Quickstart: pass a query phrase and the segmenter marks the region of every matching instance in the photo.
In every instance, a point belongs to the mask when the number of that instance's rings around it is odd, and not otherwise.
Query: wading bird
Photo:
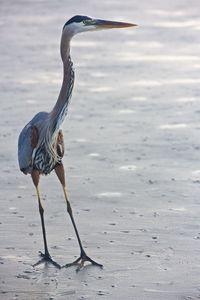
[[[48,249],[46,235],[44,219],[44,210],[39,189],[39,181],[42,174],[48,175],[53,170],[54,170],[62,186],[67,207],[67,211],[71,219],[73,225],[80,249],[80,257],[73,262],[65,265],[65,267],[76,265],[80,268],[84,266],[84,262],[88,261],[94,265],[101,267],[103,266],[91,259],[86,253],[82,245],[72,212],[72,211],[67,192],[64,170],[62,160],[64,153],[64,142],[61,127],[67,113],[69,101],[71,97],[74,83],[74,73],[73,66],[70,55],[70,43],[71,39],[75,34],[88,31],[92,31],[104,29],[119,28],[135,26],[135,24],[94,19],[86,16],[80,16],[78,15],[73,17],[65,23],[62,32],[60,50],[63,63],[63,81],[59,95],[56,103],[51,112],[38,112],[33,118],[23,129],[20,134],[18,142],[18,157],[20,170],[25,174],[31,174],[32,180],[36,190],[39,206],[44,244],[44,253],[40,252],[41,258],[34,266],[46,261],[52,263],[55,267],[62,268],[59,264],[52,259]]]

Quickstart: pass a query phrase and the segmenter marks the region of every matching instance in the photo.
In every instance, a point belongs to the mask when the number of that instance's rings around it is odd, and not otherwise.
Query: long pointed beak
[[[97,29],[106,29],[117,28],[121,28],[137,26],[136,24],[121,22],[114,21],[102,20],[95,20],[95,23],[97,23],[93,25],[95,25]]]

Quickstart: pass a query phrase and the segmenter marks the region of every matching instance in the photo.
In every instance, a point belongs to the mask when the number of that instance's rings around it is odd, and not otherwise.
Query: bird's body
[[[49,122],[49,114],[46,112],[40,112],[25,126],[20,135],[19,140],[19,148],[21,153],[25,154],[19,158],[19,162],[21,171],[25,174],[31,174],[34,168],[40,171],[40,173],[45,175],[50,174],[57,164],[60,164],[64,153],[64,143],[61,143],[59,138],[62,133],[62,131],[55,132],[54,136],[48,137],[48,127],[42,127]],[[38,144],[39,137],[45,130],[45,139],[40,141]]]
[[[68,198],[65,181],[64,168],[62,162],[62,158],[64,154],[64,141],[61,126],[67,113],[69,103],[72,93],[74,82],[74,73],[73,66],[70,55],[70,41],[73,36],[80,32],[103,29],[129,27],[135,25],[133,24],[93,19],[85,16],[75,16],[65,23],[62,33],[60,50],[63,63],[63,83],[56,103],[51,112],[38,112],[27,125],[23,129],[20,134],[18,142],[18,157],[20,170],[25,174],[31,174],[33,182],[36,188],[41,219],[45,253],[41,254],[43,258],[36,265],[44,261],[44,260],[53,263],[57,268],[61,266],[52,260],[47,247],[46,234],[43,215],[44,211],[39,190],[39,180],[41,174],[48,174],[55,169],[56,174],[62,185],[67,206],[67,210],[69,214],[79,243],[81,255],[75,262],[65,265],[66,267],[80,263],[81,268],[86,260],[99,267],[103,266],[97,263],[87,256],[83,248],[73,216],[71,206]]]
[[[31,173],[33,169],[39,170],[41,174],[47,175],[54,169],[57,164],[61,163],[64,152],[64,142],[60,144],[60,137],[62,134],[60,128],[64,120],[67,113],[69,101],[70,100],[74,83],[74,74],[73,65],[70,56],[67,52],[63,56],[63,63],[64,71],[63,82],[59,97],[54,107],[51,112],[38,112],[33,118],[23,129],[19,136],[18,149],[19,167],[24,174]],[[69,48],[69,40],[65,40],[61,42],[61,50],[64,46]]]

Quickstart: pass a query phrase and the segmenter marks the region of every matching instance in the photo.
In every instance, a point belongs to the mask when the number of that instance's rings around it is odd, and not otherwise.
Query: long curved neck
[[[59,129],[60,126],[63,122],[67,113],[69,101],[71,97],[74,83],[74,75],[73,64],[70,57],[70,42],[72,35],[72,33],[68,31],[65,31],[62,33],[60,50],[61,52],[61,56],[63,63],[63,80],[61,88],[58,99],[53,109],[50,113],[50,117],[51,127],[52,131],[54,132]]]

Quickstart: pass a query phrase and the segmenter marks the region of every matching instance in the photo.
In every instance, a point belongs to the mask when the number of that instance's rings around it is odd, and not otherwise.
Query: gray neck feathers
[[[61,88],[58,99],[54,107],[50,113],[49,113],[46,121],[41,129],[42,135],[41,133],[41,138],[38,144],[43,145],[46,149],[45,151],[52,157],[53,157],[55,161],[59,161],[59,157],[56,150],[56,143],[57,135],[58,131],[64,120],[67,113],[68,107],[69,102],[71,97],[74,83],[74,75],[73,64],[70,57],[70,44],[71,34],[65,30],[62,35],[61,42],[61,56],[63,63],[63,80]]]
[[[73,64],[70,57],[70,42],[72,35],[72,33],[66,30],[65,30],[62,35],[61,42],[61,56],[63,63],[63,81],[59,96],[57,101],[53,109],[50,114],[51,124],[51,128],[52,132],[57,131],[60,127],[64,120],[67,113],[68,107],[69,102],[71,97],[74,84],[74,75]]]

